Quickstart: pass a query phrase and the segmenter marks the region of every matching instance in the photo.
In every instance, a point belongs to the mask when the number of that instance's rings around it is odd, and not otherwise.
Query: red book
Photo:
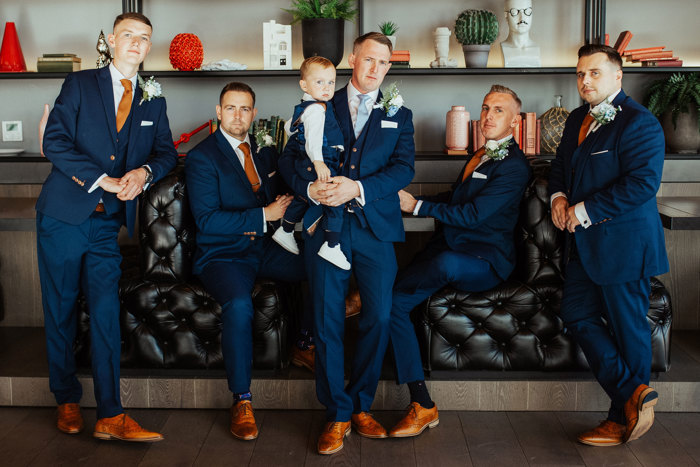
[[[620,34],[613,48],[614,48],[622,55],[626,49],[630,42],[633,35],[630,31],[624,31],[620,33]]]
[[[477,145],[478,141],[477,133],[479,132],[478,126],[479,122],[478,120],[471,120],[470,122],[471,136],[470,140],[472,153],[476,152],[479,148]]]
[[[684,64],[682,60],[660,60],[658,61],[646,61],[642,62],[642,67],[680,67]]]
[[[646,58],[633,61],[635,62],[639,62],[660,61],[674,61],[679,60],[679,56],[676,56],[672,57],[662,57]]]
[[[532,112],[521,113],[523,123],[522,128],[522,141],[523,143],[521,147],[525,155],[536,155],[536,131],[537,133],[536,113]]]
[[[541,154],[540,140],[541,136],[541,120],[537,118],[536,127],[536,151],[535,151],[537,155]]]
[[[625,56],[643,53],[653,52],[657,52],[661,51],[666,47],[664,46],[659,46],[657,47],[651,47],[635,49],[628,49],[624,51],[623,55]]]
[[[604,44],[608,46],[609,46],[609,34],[606,33],[605,35],[605,39]]]
[[[673,51],[658,51],[656,52],[652,52],[630,55],[628,59],[634,61],[646,58],[656,58],[673,57]]]
[[[390,58],[390,61],[410,61],[410,52],[407,50],[394,50]]]
[[[516,115],[516,123],[514,127],[513,128],[513,138],[520,148],[522,149],[522,119],[521,115]]]

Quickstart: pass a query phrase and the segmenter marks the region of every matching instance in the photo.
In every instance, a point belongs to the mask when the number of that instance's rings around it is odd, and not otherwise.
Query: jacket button
[[[307,171],[310,171],[308,172],[312,171],[312,167],[307,167]]]
[[[352,150],[353,152],[357,152],[357,148],[353,148]]]
[[[111,161],[115,160],[115,156],[113,155],[111,155],[110,158],[110,160],[113,160]]]
[[[355,169],[355,165],[351,165],[350,167],[353,171]]]

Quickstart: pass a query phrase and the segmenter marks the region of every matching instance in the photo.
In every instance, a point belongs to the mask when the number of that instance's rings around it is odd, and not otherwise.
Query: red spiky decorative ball
[[[187,33],[182,33],[176,35],[171,42],[169,52],[169,58],[173,67],[181,71],[192,71],[200,67],[203,61],[203,47],[201,41],[195,34]]]

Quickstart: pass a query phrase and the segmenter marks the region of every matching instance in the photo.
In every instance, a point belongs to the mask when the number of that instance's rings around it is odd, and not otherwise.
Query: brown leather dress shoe
[[[436,427],[439,423],[439,417],[438,410],[436,405],[430,409],[423,408],[418,402],[412,402],[409,406],[405,415],[389,432],[389,437],[409,437],[416,436],[423,432],[427,427],[432,428]]]
[[[624,412],[626,420],[626,431],[623,440],[625,442],[638,439],[650,429],[654,420],[654,407],[658,401],[658,394],[650,387],[644,384],[640,384],[635,390],[632,396],[626,402],[624,406]]]
[[[315,346],[309,346],[309,348],[305,350],[298,348],[296,345],[292,347],[291,363],[296,366],[305,368],[309,370],[313,373],[314,372],[315,350]]]
[[[58,405],[57,428],[61,431],[68,434],[76,434],[81,432],[84,427],[84,422],[80,411],[80,407],[78,403],[66,403]]]
[[[361,300],[359,290],[353,288],[348,294],[345,299],[346,311],[346,318],[354,316],[360,313],[361,309]]]
[[[119,439],[119,440],[137,442],[156,442],[165,439],[161,434],[155,432],[151,432],[144,429],[130,417],[124,413],[123,414],[108,418],[102,418],[97,421],[93,435],[96,438],[104,440]]]
[[[234,437],[243,440],[253,440],[257,438],[259,433],[256,424],[252,407],[252,404],[250,400],[241,400],[241,401],[234,403],[231,408],[231,421],[230,430]]]
[[[579,434],[577,438],[580,443],[595,446],[613,446],[622,444],[624,435],[626,430],[626,426],[621,424],[616,423],[609,420],[604,420],[596,427],[586,432]]]
[[[351,419],[352,428],[360,435],[367,438],[385,438],[388,436],[385,428],[378,422],[374,419],[372,415],[366,412],[362,412],[358,414],[352,414]]]
[[[344,437],[350,433],[351,429],[351,424],[349,420],[348,422],[327,422],[323,431],[319,437],[317,445],[318,454],[328,455],[337,452],[343,448]]]

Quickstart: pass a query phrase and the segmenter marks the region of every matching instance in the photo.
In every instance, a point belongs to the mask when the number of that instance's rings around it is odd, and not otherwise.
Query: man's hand
[[[333,185],[330,183],[326,183],[319,181],[321,180],[317,180],[309,185],[308,190],[308,194],[310,198],[319,203],[322,203],[325,199],[325,194],[323,195],[320,193],[324,192]]]
[[[355,198],[360,196],[360,188],[356,181],[355,181],[343,176],[337,176],[330,179],[331,183],[326,190],[320,190],[319,194],[322,199],[316,199],[322,204],[329,206],[339,206]]]
[[[122,177],[119,183],[122,185],[123,189],[117,196],[122,201],[132,200],[142,192],[145,185],[145,181],[147,176],[147,170],[141,167],[136,169],[135,169],[128,172]]]
[[[330,170],[326,164],[322,161],[313,161],[313,163],[318,179],[323,182],[328,182],[331,176]]]
[[[120,179],[106,176],[102,178],[99,183],[98,186],[107,192],[114,193],[120,193],[124,187],[120,183]]]
[[[265,220],[268,221],[276,221],[282,218],[287,208],[293,199],[292,195],[284,194],[286,195],[278,196],[276,200],[268,205],[264,208]]]
[[[569,207],[568,199],[564,196],[559,196],[552,201],[551,212],[552,216],[552,220],[556,228],[563,231],[566,227],[567,219],[567,210]]]
[[[413,213],[417,204],[417,200],[409,193],[403,190],[399,190],[398,194],[400,201],[400,207],[401,211],[408,213]]]
[[[566,227],[569,232],[574,233],[576,226],[580,225],[579,221],[575,214],[575,206],[572,206],[567,209],[566,214]]]

